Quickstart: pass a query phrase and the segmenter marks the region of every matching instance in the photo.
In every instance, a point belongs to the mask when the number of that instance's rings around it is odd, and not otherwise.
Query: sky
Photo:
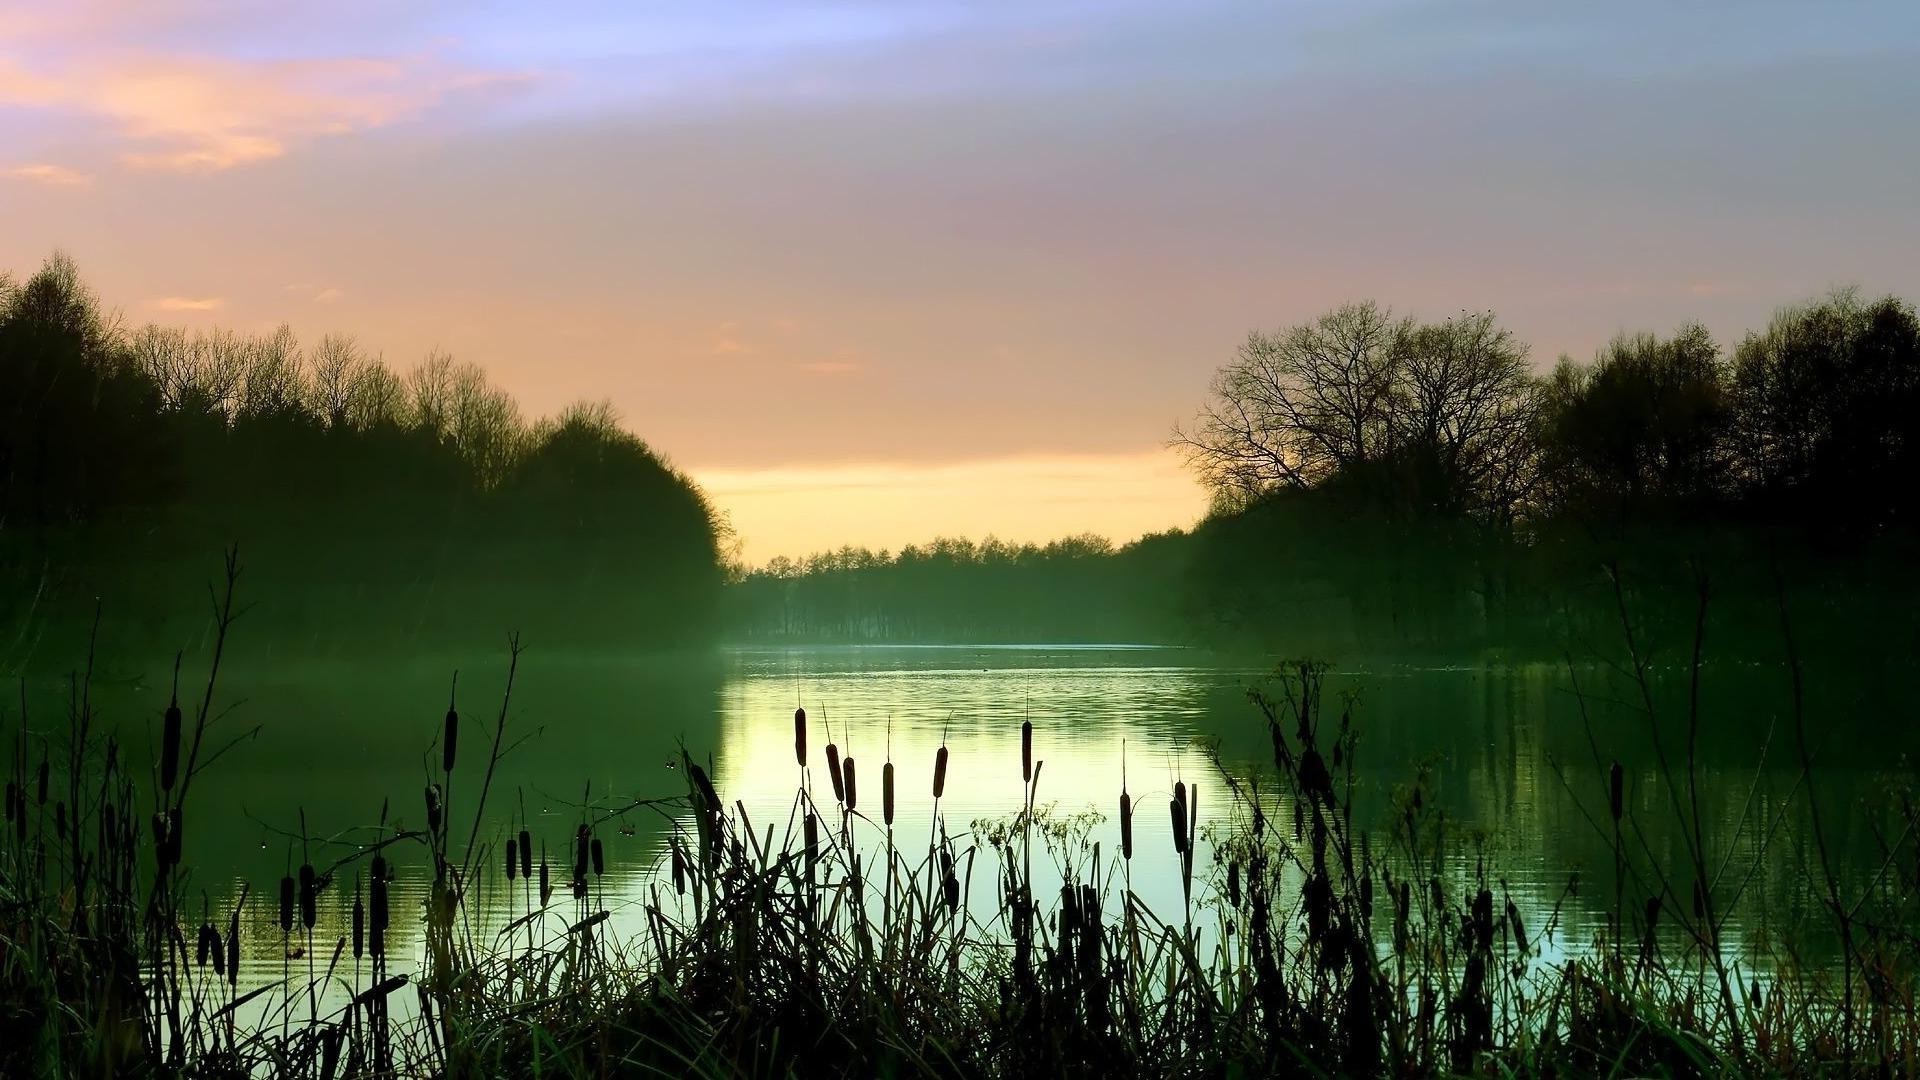
[[[127,322],[348,333],[401,368],[437,347],[484,366],[535,415],[581,399],[611,399],[631,429],[707,486],[753,562],[848,543],[891,548],[946,533],[1029,541],[1090,530],[1119,540],[1195,521],[1206,501],[1166,442],[1242,338],[1365,296],[1418,316],[1492,307],[1545,367],[1563,352],[1585,358],[1616,333],[1702,321],[1727,345],[1779,306],[1843,284],[1920,297],[1920,3],[1878,2],[1427,0],[1034,0],[968,4],[931,0],[465,3],[0,2],[0,266],[21,275],[60,248]]]

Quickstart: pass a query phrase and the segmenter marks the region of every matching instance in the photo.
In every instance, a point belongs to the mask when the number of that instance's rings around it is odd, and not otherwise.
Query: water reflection
[[[490,844],[525,823],[553,863],[557,906],[569,913],[570,838],[584,805],[682,793],[679,749],[711,763],[717,786],[777,840],[792,828],[796,786],[832,806],[820,755],[829,739],[859,763],[862,800],[850,834],[868,850],[886,843],[879,812],[881,763],[896,766],[895,842],[918,859],[931,834],[1010,814],[1021,805],[1020,723],[1035,724],[1039,804],[1104,815],[1089,831],[1113,866],[1122,776],[1138,807],[1132,884],[1150,906],[1172,914],[1182,903],[1165,802],[1176,779],[1198,784],[1202,820],[1215,822],[1227,804],[1205,739],[1236,776],[1270,766],[1270,743],[1248,690],[1275,692],[1266,671],[1179,650],[1037,647],[741,650],[695,661],[527,656],[514,689],[505,757],[477,835]],[[1455,874],[1469,875],[1482,860],[1535,927],[1557,927],[1548,955],[1581,948],[1638,880],[1615,882],[1612,837],[1604,821],[1607,766],[1620,760],[1637,840],[1671,873],[1683,866],[1685,838],[1672,823],[1687,733],[1684,671],[1657,671],[1650,699],[1617,669],[1498,664],[1444,669],[1401,667],[1333,673],[1327,689],[1360,732],[1356,799],[1360,821],[1391,827],[1397,795],[1416,783],[1453,820]],[[222,723],[230,737],[261,727],[196,783],[186,856],[217,920],[247,881],[245,986],[278,979],[287,953],[272,902],[275,881],[307,857],[322,865],[346,858],[385,828],[419,828],[421,789],[439,769],[432,745],[451,682],[451,665],[416,663],[383,671],[280,668],[232,673],[222,696],[246,702]],[[1784,673],[1761,666],[1729,666],[1704,673],[1694,770],[1715,855],[1740,868],[1773,829],[1774,856],[1758,870],[1728,927],[1735,940],[1763,918],[1788,927],[1813,904],[1801,776]],[[1849,871],[1868,875],[1881,866],[1871,796],[1907,782],[1905,729],[1886,725],[1893,699],[1873,700],[1890,682],[1871,673],[1810,673],[1809,717],[1832,845]],[[642,809],[601,826],[610,872],[594,886],[622,934],[638,931],[636,907],[655,885],[670,821]],[[504,662],[461,672],[462,758],[449,795],[456,844],[466,837],[506,676]],[[390,943],[395,958],[416,951],[426,891],[419,865],[400,851]],[[489,935],[526,911],[524,885],[509,892],[495,856],[478,867],[473,905]],[[313,949],[323,962],[346,932],[356,862],[323,898]],[[161,687],[130,686],[101,699],[134,733],[165,704]],[[791,715],[801,705],[811,716],[809,769],[795,763]],[[938,815],[930,792],[935,751],[945,742],[952,756]],[[991,862],[983,860],[972,884],[975,901],[991,903]]]

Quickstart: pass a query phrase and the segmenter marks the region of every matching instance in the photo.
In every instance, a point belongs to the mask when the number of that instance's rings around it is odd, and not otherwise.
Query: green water
[[[865,822],[854,825],[857,843],[879,845],[880,764],[893,760],[900,792],[894,830],[903,848],[922,852],[936,818],[929,790],[935,752],[943,739],[953,753],[939,819],[950,834],[1020,805],[1019,724],[1034,722],[1040,802],[1107,815],[1090,834],[1113,859],[1122,776],[1139,807],[1162,807],[1175,780],[1198,784],[1203,819],[1224,813],[1223,784],[1201,740],[1217,739],[1219,758],[1236,776],[1271,767],[1269,738],[1248,689],[1276,690],[1264,668],[1180,649],[1026,646],[737,650],[671,660],[529,654],[522,658],[505,727],[506,745],[477,835],[489,844],[524,819],[554,862],[557,894],[564,897],[571,838],[585,800],[602,807],[684,792],[679,748],[710,765],[723,796],[741,801],[757,826],[784,833],[802,773],[794,758],[792,710],[807,707],[816,798],[830,804],[821,755],[829,737],[859,762]],[[1606,768],[1617,758],[1625,771],[1633,848],[1683,882],[1685,839],[1673,809],[1687,771],[1689,685],[1684,663],[1650,670],[1654,722],[1635,679],[1605,664],[1510,666],[1492,662],[1441,668],[1384,666],[1329,674],[1330,711],[1348,710],[1359,735],[1355,796],[1361,823],[1390,824],[1394,793],[1424,775],[1428,800],[1452,818],[1453,872],[1467,876],[1481,859],[1536,927],[1554,926],[1553,951],[1581,949],[1614,905],[1613,848],[1607,818]],[[278,878],[305,857],[322,866],[354,853],[386,827],[421,828],[424,785],[442,780],[436,745],[455,663],[429,659],[382,667],[236,666],[217,687],[209,749],[241,739],[195,782],[185,849],[195,888],[218,913],[250,882],[248,979],[278,977],[283,949],[272,903]],[[1727,863],[1726,897],[1744,880],[1730,933],[1810,924],[1813,853],[1789,678],[1780,665],[1709,665],[1702,671],[1692,765],[1709,852]],[[1910,782],[1915,736],[1901,668],[1837,665],[1808,670],[1804,727],[1830,848],[1844,872],[1864,882],[1887,865],[1875,830],[1889,827],[1879,807]],[[470,832],[507,674],[505,655],[459,663],[460,755],[449,798],[456,847]],[[669,819],[638,809],[601,826],[610,864],[594,902],[629,911],[652,879]],[[1177,873],[1165,814],[1142,811],[1137,822],[1133,885],[1156,909],[1178,910]],[[97,708],[137,752],[166,702],[163,679],[125,676],[96,690]],[[392,950],[402,953],[417,936],[421,874],[402,849]],[[316,952],[343,933],[355,867],[348,866],[323,904]],[[514,910],[521,899],[500,900],[497,858],[480,869],[485,903]],[[34,687],[37,717],[51,717],[52,685]],[[986,861],[973,894],[992,895]],[[1766,835],[1768,857],[1745,875]]]

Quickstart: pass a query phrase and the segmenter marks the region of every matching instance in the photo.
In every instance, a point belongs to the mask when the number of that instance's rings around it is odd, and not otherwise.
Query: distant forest
[[[239,545],[247,645],[260,658],[316,659],[388,649],[495,649],[513,629],[548,645],[665,646],[710,641],[717,631],[722,580],[720,523],[697,488],[618,424],[611,407],[586,403],[532,423],[477,367],[436,352],[402,374],[341,335],[302,345],[287,328],[262,336],[150,326],[130,330],[103,311],[68,259],[57,255],[24,282],[0,275],[0,670],[74,661],[83,651],[96,600],[104,607],[102,654],[124,658],[196,643],[208,625],[206,586],[228,545]]]
[[[1095,538],[1032,546],[942,540],[893,553],[848,549],[754,569],[728,595],[735,631],[763,640],[1005,640],[1151,641],[1342,656],[1501,647],[1556,655],[1590,641],[1618,641],[1622,600],[1651,641],[1685,641],[1706,590],[1721,643],[1778,649],[1785,603],[1810,641],[1915,641],[1920,497],[1920,324],[1910,303],[1842,292],[1786,310],[1724,352],[1703,327],[1618,337],[1587,364],[1564,358],[1543,377],[1528,364],[1526,348],[1488,312],[1423,324],[1372,303],[1347,304],[1307,324],[1251,335],[1217,374],[1204,407],[1172,437],[1213,495],[1213,511],[1192,531],[1154,535],[1116,549]]]

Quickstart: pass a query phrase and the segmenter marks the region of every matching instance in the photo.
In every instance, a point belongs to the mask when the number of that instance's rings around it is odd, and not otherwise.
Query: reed
[[[1889,838],[1888,871],[1866,891],[1821,884],[1845,957],[1838,973],[1779,965],[1722,982],[1717,929],[1735,890],[1702,874],[1665,879],[1649,853],[1626,846],[1638,831],[1619,764],[1601,769],[1593,822],[1619,845],[1617,914],[1591,950],[1565,949],[1557,913],[1540,926],[1464,847],[1416,780],[1377,834],[1354,821],[1359,742],[1348,715],[1323,716],[1319,667],[1296,665],[1254,703],[1273,749],[1270,763],[1216,762],[1204,823],[1195,778],[1173,780],[1166,819],[1182,881],[1183,911],[1157,915],[1132,888],[1138,809],[1122,764],[1118,804],[1121,865],[1107,864],[1089,824],[1041,805],[1032,720],[1021,729],[1022,800],[1004,818],[953,832],[937,811],[923,852],[896,848],[894,763],[883,763],[881,823],[860,817],[856,760],[825,747],[842,828],[822,830],[803,774],[786,827],[754,821],[687,755],[684,791],[615,807],[588,800],[572,830],[573,904],[554,912],[545,842],[536,865],[530,828],[503,835],[505,880],[538,887],[538,904],[495,929],[447,834],[445,787],[428,784],[424,833],[381,824],[378,843],[290,853],[275,912],[284,947],[297,926],[307,933],[308,980],[241,992],[243,890],[229,909],[185,901],[184,808],[200,716],[181,710],[174,769],[135,778],[108,761],[97,738],[15,740],[0,844],[1,1072],[139,1076],[821,1075],[1072,1076],[1393,1075],[1714,1075],[1835,1076],[1909,1074],[1920,1057],[1920,1024],[1912,1008],[1920,965],[1920,881],[1898,831]],[[629,920],[586,887],[610,869],[598,829],[638,807],[674,820],[661,863],[672,885],[646,883],[630,897]],[[420,945],[400,949],[391,886],[407,872],[434,875]],[[326,960],[322,894],[353,875],[349,930],[330,951],[355,959],[350,992]],[[450,705],[441,741],[443,774],[453,772],[457,721]],[[930,793],[945,798],[949,750],[942,738]],[[805,765],[805,712],[795,710],[796,760]],[[152,797],[155,860],[139,840]],[[976,858],[991,885],[973,888]]]

